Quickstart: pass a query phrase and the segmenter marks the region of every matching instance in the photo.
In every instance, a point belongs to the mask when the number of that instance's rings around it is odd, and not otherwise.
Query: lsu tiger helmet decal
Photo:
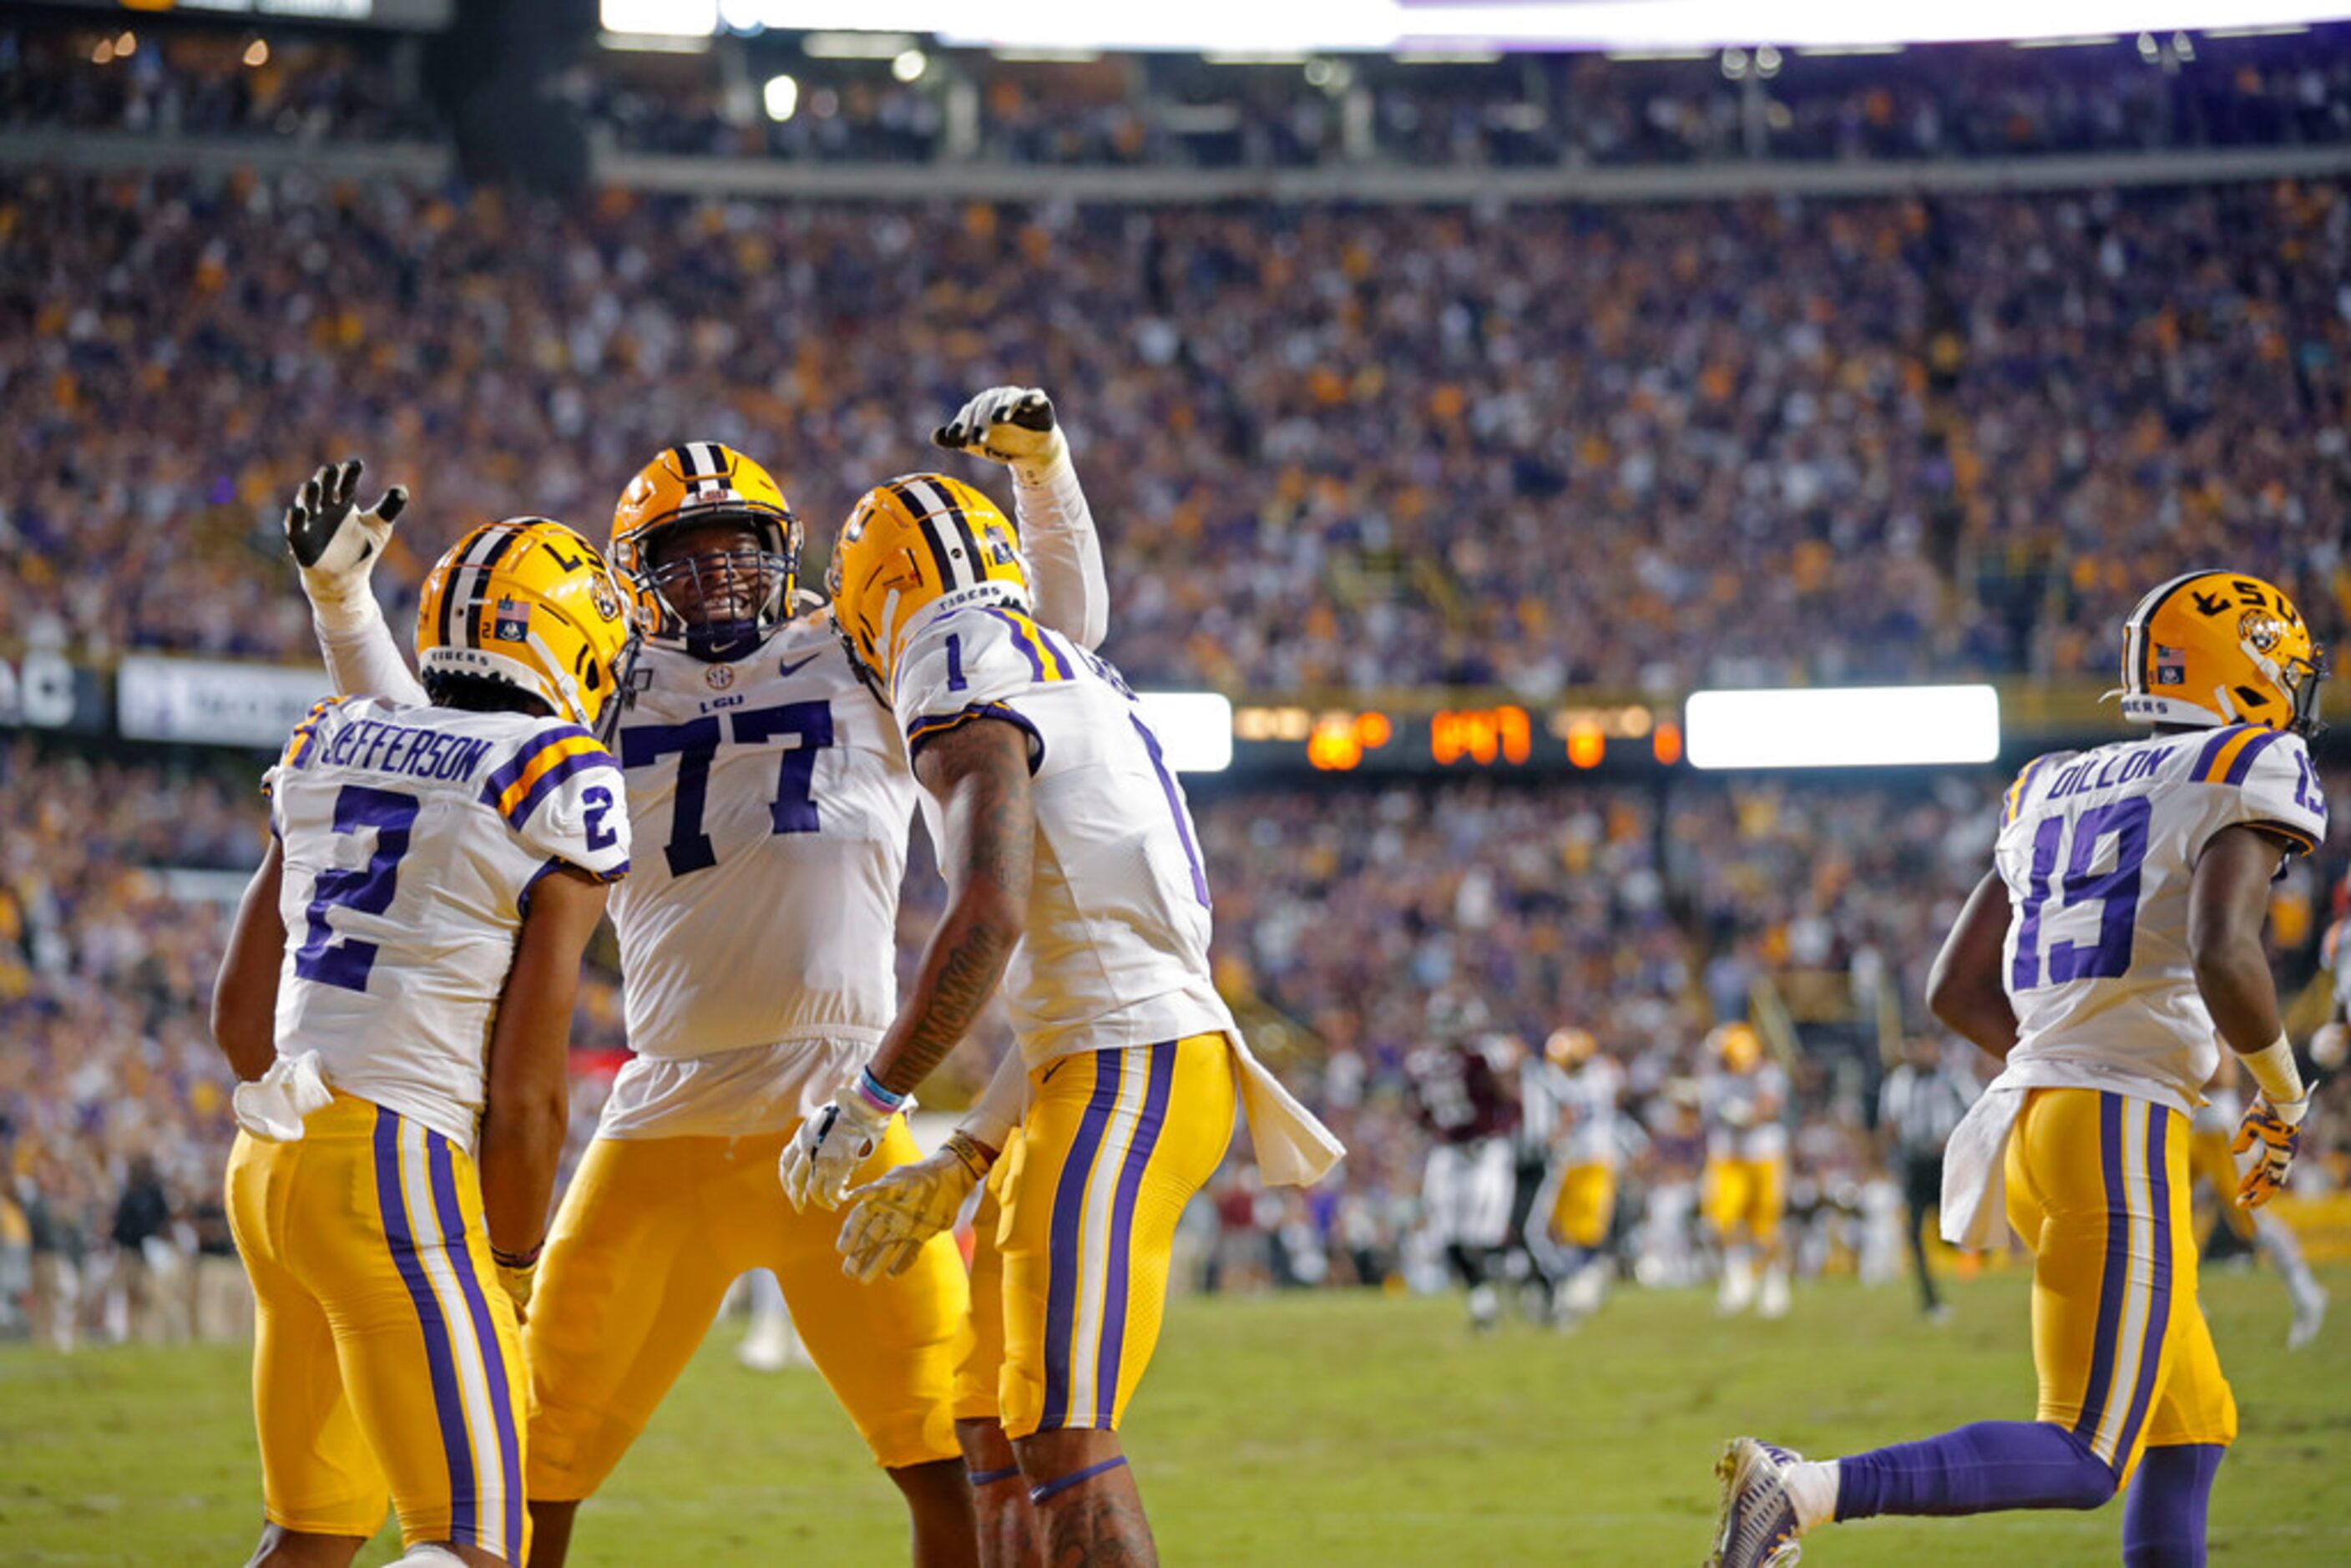
[[[420,675],[429,691],[438,676],[467,676],[508,684],[544,700],[556,714],[596,732],[622,685],[634,640],[622,585],[602,555],[585,538],[560,523],[535,517],[489,523],[469,532],[437,562],[424,580],[416,638]]]
[[[758,648],[793,612],[803,530],[775,479],[760,465],[731,448],[715,442],[689,442],[666,449],[634,476],[615,510],[611,540],[612,560],[630,587],[638,628],[643,636],[714,663],[737,659]],[[664,542],[687,530],[730,524],[743,530],[741,543],[726,545],[705,538],[691,552],[664,548]]]
[[[2126,623],[2122,664],[2121,715],[2131,722],[2206,727],[2247,723],[2307,736],[2318,729],[2318,697],[2326,671],[2301,614],[2283,591],[2262,580],[2224,570],[2187,573],[2155,589],[2141,601]]]
[[[1751,1025],[1742,1021],[1732,1021],[1717,1026],[1707,1038],[1706,1048],[1708,1058],[1732,1073],[1744,1074],[1753,1071],[1762,1062],[1763,1047],[1761,1036]]]
[[[901,651],[912,629],[944,609],[987,603],[1029,610],[1031,591],[1015,524],[976,487],[940,474],[917,474],[891,480],[865,493],[842,528],[827,577],[837,622],[852,660],[883,694],[889,691]]]
[[[1550,1035],[1545,1044],[1545,1056],[1552,1064],[1562,1069],[1571,1070],[1592,1059],[1597,1053],[1598,1042],[1595,1036],[1587,1030],[1571,1027],[1560,1029]]]

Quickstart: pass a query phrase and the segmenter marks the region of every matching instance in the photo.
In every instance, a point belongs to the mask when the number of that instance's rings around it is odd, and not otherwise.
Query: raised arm
[[[356,458],[319,468],[285,515],[284,528],[313,612],[314,626],[330,679],[339,694],[380,696],[419,706],[427,700],[423,689],[403,660],[371,588],[371,574],[408,498],[404,487],[394,486],[371,509],[359,509],[355,490],[364,465]]]
[[[1033,589],[1037,620],[1091,649],[1098,648],[1109,631],[1109,597],[1099,536],[1050,397],[1040,388],[999,387],[979,393],[933,435],[938,446],[1006,465],[1013,476],[1015,515]]]

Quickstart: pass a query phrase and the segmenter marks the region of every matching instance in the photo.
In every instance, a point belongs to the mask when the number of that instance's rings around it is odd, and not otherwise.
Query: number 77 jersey
[[[2086,1087],[2132,1094],[2191,1113],[2219,1061],[2215,1029],[2196,981],[2188,938],[2189,896],[2196,862],[2213,836],[2232,825],[2259,828],[2302,853],[2314,849],[2327,831],[2325,797],[2301,737],[2241,724],[2037,758],[2023,769],[2006,795],[1995,855],[2013,911],[2004,950],[2004,983],[2019,1022],[2019,1042],[2008,1057],[2008,1081],[2031,1087]]]

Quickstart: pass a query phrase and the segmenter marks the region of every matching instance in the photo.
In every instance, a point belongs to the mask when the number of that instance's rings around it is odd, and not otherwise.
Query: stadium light
[[[1993,686],[1975,685],[1776,690],[1719,690],[1693,693],[1687,702],[1685,718],[1687,754],[1692,765],[1701,769],[1819,768],[1984,763],[1995,759],[2000,750],[1999,699]]]
[[[894,79],[903,84],[912,84],[923,77],[927,68],[927,57],[921,49],[909,48],[894,56],[892,65],[892,74]]]
[[[1177,772],[1217,772],[1227,770],[1232,764],[1234,731],[1232,705],[1228,697],[1217,693],[1148,692],[1136,695],[1143,718],[1160,742],[1166,765]]]
[[[768,118],[778,123],[789,122],[794,116],[799,107],[799,89],[797,80],[789,74],[780,74],[768,79],[763,89],[763,103]]]

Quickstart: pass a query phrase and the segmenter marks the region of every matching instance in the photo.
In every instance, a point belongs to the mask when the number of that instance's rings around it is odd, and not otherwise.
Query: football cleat
[[[1722,1486],[1717,1532],[1705,1568],[1792,1568],[1802,1558],[1797,1515],[1784,1480],[1785,1471],[1802,1461],[1798,1454],[1744,1436],[1729,1442],[1716,1469]]]
[[[1785,1319],[1792,1308],[1792,1293],[1789,1277],[1785,1268],[1774,1266],[1764,1272],[1758,1304],[1759,1315],[1767,1320]]]
[[[2126,622],[2120,689],[2122,716],[2130,722],[2200,727],[2255,724],[2307,736],[2318,729],[2318,690],[2326,672],[2308,628],[2288,596],[2262,580],[2224,570],[2187,573],[2155,589],[2141,601]]]

